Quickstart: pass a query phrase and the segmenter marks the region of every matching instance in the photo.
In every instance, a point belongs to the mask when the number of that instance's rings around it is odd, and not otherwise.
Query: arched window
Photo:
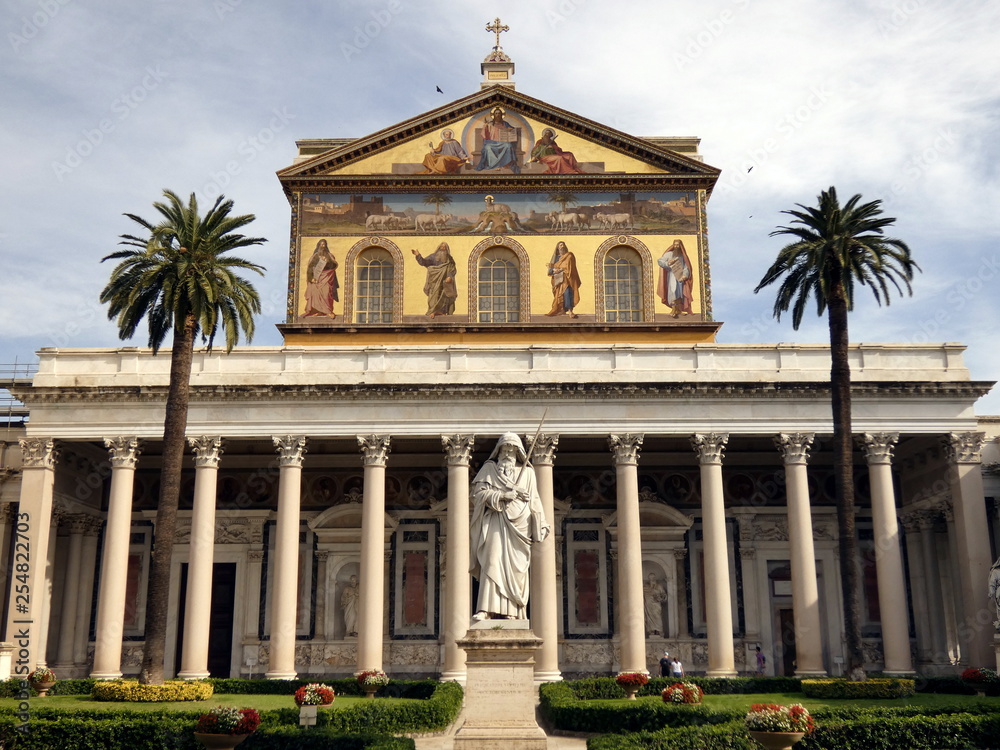
[[[478,293],[477,318],[479,323],[497,323],[518,322],[520,318],[520,276],[517,257],[511,250],[501,247],[495,247],[483,253],[478,264]]]
[[[631,248],[621,246],[613,248],[604,258],[604,295],[606,322],[638,322],[642,321],[641,260],[639,254]]]
[[[393,295],[394,265],[391,254],[384,249],[372,247],[362,251],[358,257],[356,266],[355,319],[357,323],[391,323],[393,319]]]

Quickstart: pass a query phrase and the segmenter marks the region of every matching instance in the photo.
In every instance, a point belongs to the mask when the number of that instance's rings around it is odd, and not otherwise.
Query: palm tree
[[[195,338],[200,335],[210,351],[221,326],[227,353],[237,344],[241,330],[249,342],[254,334],[254,315],[261,311],[260,297],[252,284],[233,272],[243,269],[263,274],[264,267],[225,253],[239,248],[261,244],[265,239],[241,235],[235,231],[254,220],[254,215],[229,216],[234,203],[219,196],[209,211],[201,217],[194,192],[186,206],[175,193],[164,190],[166,201],[152,204],[162,217],[157,225],[130,213],[124,214],[149,232],[146,238],[123,233],[120,244],[129,246],[101,259],[119,261],[99,299],[108,305],[108,319],[117,319],[120,339],[131,339],[144,317],[148,326],[148,342],[155,356],[169,331],[173,331],[169,384],[165,413],[160,494],[148,588],[145,642],[140,681],[145,684],[162,684],[171,558],[174,544]]]
[[[423,203],[435,206],[435,214],[439,216],[440,212],[441,206],[450,204],[453,201],[451,197],[442,193],[435,193],[427,195],[423,199]]]
[[[577,204],[577,199],[575,195],[571,193],[556,193],[548,195],[547,202],[552,203],[556,203],[560,205],[562,213],[565,213],[568,206]]]
[[[800,209],[782,212],[795,217],[790,226],[779,226],[769,236],[790,235],[796,240],[783,248],[754,291],[759,292],[782,277],[773,310],[776,319],[791,308],[793,328],[798,329],[811,296],[815,296],[818,316],[827,313],[831,350],[831,394],[834,448],[835,486],[838,516],[840,564],[848,658],[848,673],[852,679],[864,679],[856,541],[851,408],[851,375],[848,357],[848,312],[853,309],[855,285],[870,287],[879,305],[890,302],[890,284],[900,293],[912,294],[911,281],[919,266],[911,259],[910,250],[903,241],[883,236],[884,228],[894,223],[894,218],[882,217],[881,200],[858,205],[862,197],[856,194],[841,207],[834,186],[820,194],[816,209],[797,204]]]

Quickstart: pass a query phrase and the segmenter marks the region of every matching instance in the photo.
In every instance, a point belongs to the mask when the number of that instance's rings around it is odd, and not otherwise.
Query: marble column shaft
[[[360,564],[357,657],[357,671],[383,670],[383,627],[385,600],[385,469],[391,441],[388,436],[369,435],[357,437],[363,456],[364,474]]]
[[[729,435],[712,433],[692,436],[692,445],[699,457],[702,501],[702,516],[707,633],[708,647],[708,677],[736,676],[730,575],[722,477],[722,458]]]
[[[617,480],[618,574],[620,656],[620,671],[625,672],[637,672],[648,673],[645,661],[645,628],[642,569],[641,531],[639,513],[637,464],[639,451],[643,441],[643,435],[621,434],[609,436],[609,444],[613,454]]]
[[[531,627],[536,636],[542,639],[542,645],[535,654],[534,674],[536,683],[559,681],[562,677],[559,662],[558,594],[556,560],[556,531],[553,482],[553,464],[558,442],[558,435],[540,434],[534,446],[532,461],[536,477],[536,481],[546,521],[553,529],[545,540],[532,546],[530,593]]]
[[[465,636],[470,627],[471,617],[470,533],[469,468],[475,437],[471,435],[442,435],[442,445],[446,454],[448,477],[448,486],[446,530],[447,539],[445,581],[444,664],[441,679],[458,681],[464,683],[466,675],[466,652],[457,645],[456,641]]]
[[[948,664],[948,651],[945,618],[945,606],[941,587],[936,545],[934,539],[934,513],[923,513],[918,520],[924,578],[928,604],[927,609],[931,640],[931,662],[937,664]]]
[[[783,457],[786,479],[787,502],[796,656],[796,676],[807,677],[825,676],[826,672],[823,663],[823,641],[819,607],[819,596],[807,471],[808,454],[814,440],[813,434],[781,434],[775,442]]]
[[[296,678],[295,655],[298,591],[299,542],[301,499],[301,477],[303,456],[306,451],[306,437],[289,435],[272,438],[279,455],[279,484],[277,518],[275,534],[275,555],[270,604],[270,650],[268,670],[265,675],[269,679],[292,679]]]
[[[222,451],[222,437],[203,436],[187,440],[194,451],[196,469],[189,549],[189,557],[181,665],[178,675],[179,679],[203,679],[209,676],[208,663],[216,516],[216,494],[219,459]]]
[[[74,664],[84,668],[88,660],[89,633],[94,603],[94,585],[97,567],[98,542],[102,524],[99,518],[90,517],[86,526],[82,543],[81,562],[77,580],[80,596],[75,614],[76,619],[73,656],[72,660]]]
[[[21,489],[17,513],[13,521],[14,530],[12,567],[10,571],[10,599],[7,634],[8,640],[14,644],[12,676],[26,676],[40,663],[44,663],[47,632],[43,631],[46,594],[49,541],[51,529],[55,463],[59,454],[51,438],[27,438],[19,440],[22,457]]]
[[[989,607],[986,588],[992,561],[991,559],[981,466],[981,450],[985,433],[969,433],[952,433],[945,442],[950,461],[949,469],[959,560],[963,606],[962,617],[958,627],[959,638],[962,648],[962,661],[972,666],[992,665],[996,660],[993,644],[993,609]]]
[[[104,440],[111,455],[112,471],[110,493],[102,556],[95,639],[95,652],[93,668],[90,676],[95,679],[117,679],[121,677],[121,660],[125,610],[128,561],[131,532],[132,501],[135,468],[139,450],[137,438],[120,437]]]
[[[898,433],[866,433],[863,438],[863,448],[868,462],[871,490],[872,517],[885,673],[898,675],[913,673],[908,624],[908,608],[901,546],[891,468],[892,451],[898,440]]]
[[[57,649],[56,666],[65,669],[73,666],[73,661],[77,622],[76,614],[79,608],[80,596],[85,595],[79,585],[78,577],[83,564],[83,536],[88,520],[85,516],[75,516],[68,520],[69,535],[62,603],[62,618]]]

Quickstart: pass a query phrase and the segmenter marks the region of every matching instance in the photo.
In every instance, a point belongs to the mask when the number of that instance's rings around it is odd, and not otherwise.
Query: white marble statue
[[[654,573],[649,573],[646,582],[643,587],[644,613],[646,635],[663,635],[663,611],[662,606],[667,597],[666,592],[656,579]]]
[[[529,572],[532,542],[544,541],[551,529],[545,518],[533,471],[527,464],[527,458],[521,439],[515,433],[505,433],[499,440],[493,452],[474,479],[472,485],[473,514],[471,520],[471,551],[472,573],[480,582],[475,618],[525,619],[529,589]]]
[[[357,636],[357,620],[359,597],[358,579],[356,575],[350,575],[349,584],[344,587],[340,599],[340,603],[342,610],[345,626],[345,636]]]
[[[1000,632],[1000,556],[991,567],[988,583],[989,594],[994,605],[996,618],[994,622],[995,628]]]

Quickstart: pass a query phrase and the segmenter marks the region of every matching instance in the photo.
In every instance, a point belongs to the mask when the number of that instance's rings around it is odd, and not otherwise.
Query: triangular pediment
[[[488,88],[365,137],[352,140],[308,141],[298,162],[277,173],[288,190],[295,183],[312,183],[338,177],[427,178],[495,178],[499,175],[516,175],[529,178],[535,175],[571,175],[576,179],[587,179],[587,175],[656,175],[681,178],[711,190],[720,170],[670,149],[668,139],[645,139],[632,136],[505,87]]]

